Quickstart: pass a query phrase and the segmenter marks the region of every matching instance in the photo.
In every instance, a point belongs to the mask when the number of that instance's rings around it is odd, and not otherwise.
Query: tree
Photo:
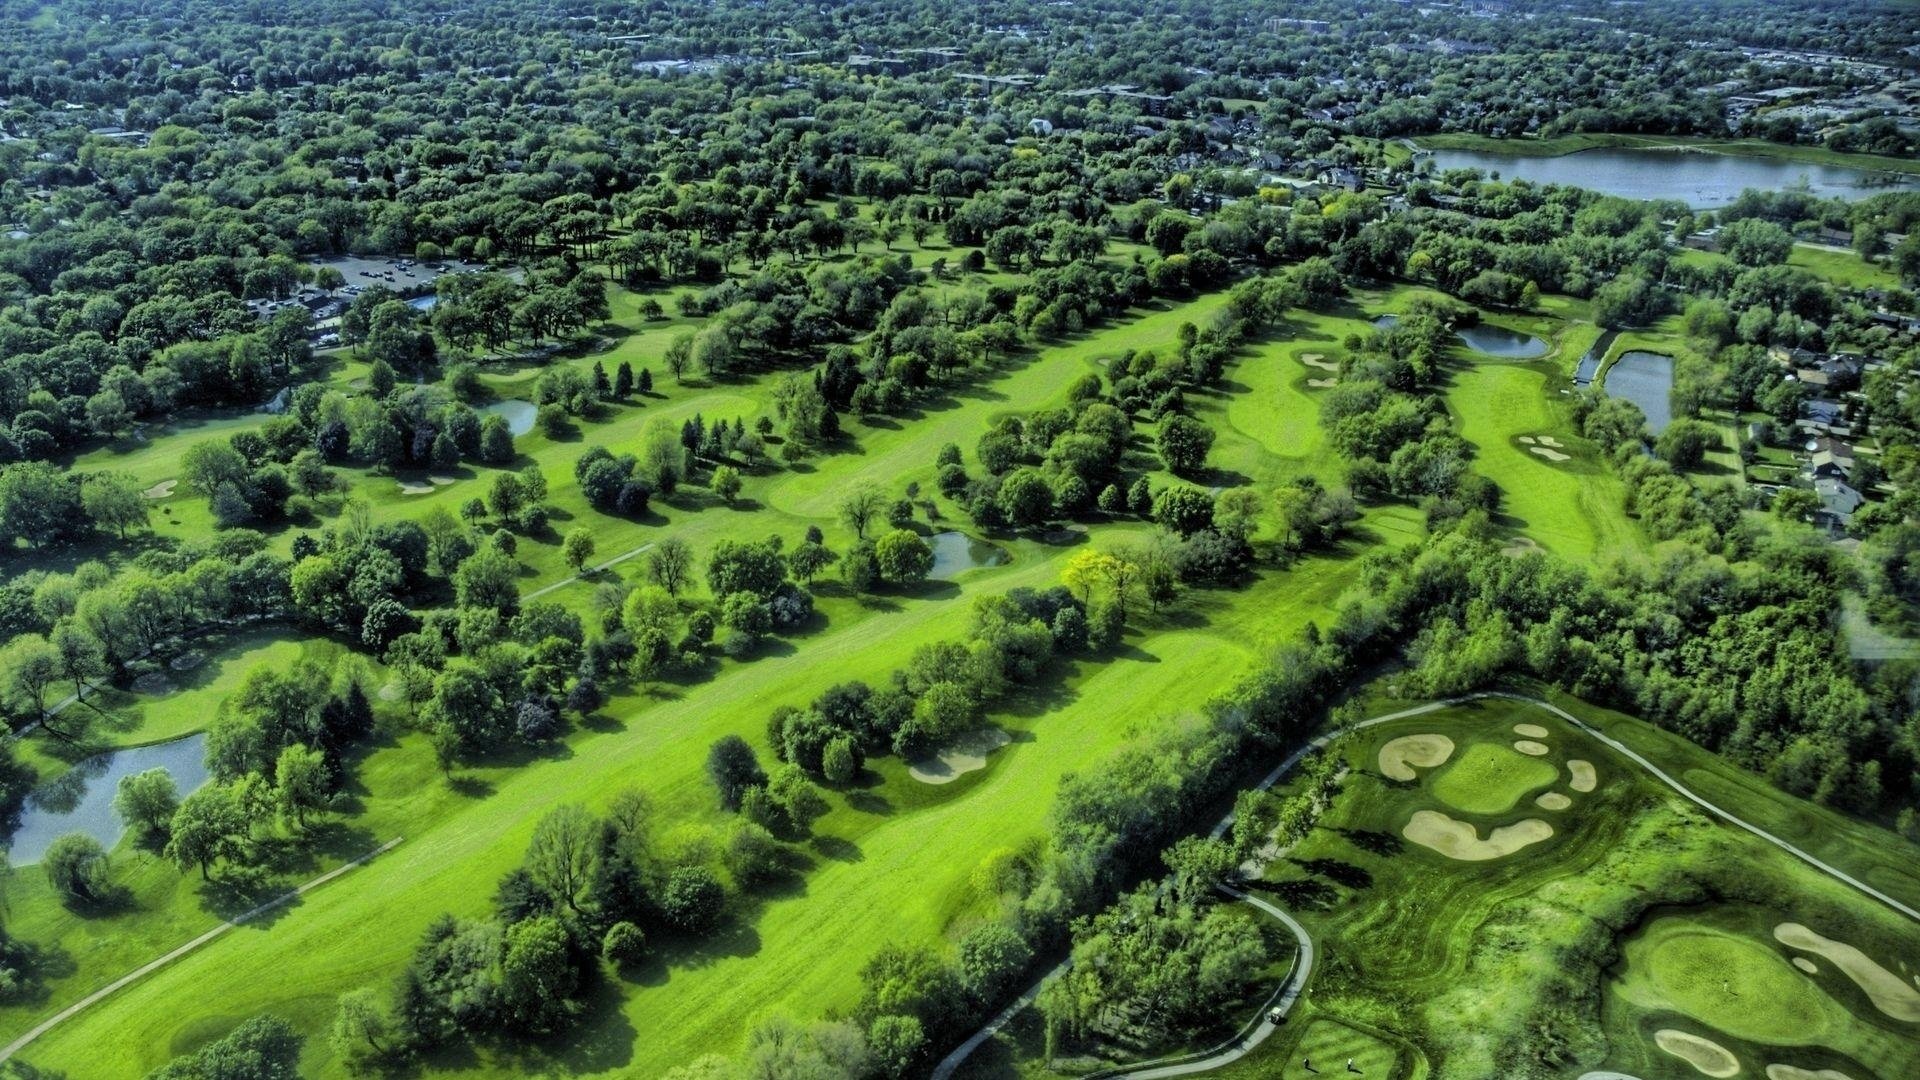
[[[581,897],[592,878],[598,862],[598,824],[585,809],[576,804],[563,804],[546,814],[535,827],[526,858],[527,869],[534,879],[578,915]]]
[[[388,1050],[387,1041],[391,1036],[389,1020],[380,1006],[377,993],[369,987],[347,992],[338,999],[335,1016],[330,1032],[330,1042],[335,1053],[352,1065],[363,1065],[386,1054]]]
[[[997,1002],[1033,960],[1033,950],[1015,929],[1001,922],[989,922],[978,927],[963,938],[959,945],[958,968],[962,987],[978,1001],[984,1003]]]
[[[127,475],[112,473],[93,473],[86,477],[81,488],[82,505],[88,518],[99,528],[112,530],[124,541],[129,529],[143,527],[149,522],[150,504],[137,482]]]
[[[1053,512],[1053,496],[1051,488],[1041,474],[1034,469],[1021,468],[1008,475],[997,493],[996,502],[1007,522],[1018,528],[1035,528],[1044,524]]]
[[[677,537],[668,537],[661,540],[647,553],[645,567],[648,580],[666,590],[669,596],[677,597],[679,593],[688,583],[692,574],[693,556],[690,546],[683,540]]]
[[[740,473],[731,466],[722,465],[715,468],[710,479],[710,488],[729,505],[733,504],[742,487],[742,479]]]
[[[216,784],[206,786],[186,797],[174,815],[165,854],[183,869],[198,866],[204,878],[210,877],[210,867],[217,861],[236,858],[242,853],[249,828],[246,816],[229,788]]]
[[[270,1014],[248,1019],[223,1037],[207,1044],[197,1051],[180,1057],[149,1075],[148,1080],[296,1080],[301,1049],[303,1040],[286,1021]]]
[[[224,485],[242,485],[249,478],[250,470],[245,458],[228,442],[210,440],[197,443],[187,449],[181,459],[179,484],[190,491],[210,498]]]
[[[877,1016],[868,1028],[868,1043],[876,1067],[886,1080],[901,1080],[910,1075],[918,1062],[927,1042],[922,1023],[916,1015],[896,1015]]]
[[[725,914],[726,892],[720,882],[705,867],[681,867],[670,874],[660,897],[661,911],[670,925],[688,934],[702,935],[716,927]]]
[[[1154,500],[1152,516],[1155,521],[1183,537],[1189,536],[1211,526],[1213,518],[1213,498],[1206,492],[1197,488],[1183,486],[1169,488],[1159,493]]]
[[[716,741],[711,747],[707,761],[708,774],[719,793],[721,805],[729,811],[738,810],[748,789],[765,785],[767,777],[750,745],[737,735],[727,735]]]
[[[808,540],[797,546],[788,556],[788,567],[791,574],[810,586],[813,580],[838,558],[835,554],[819,542]]]
[[[874,556],[882,577],[893,584],[910,584],[924,580],[932,570],[934,562],[934,550],[916,533],[907,529],[897,529],[878,539],[874,549]]]
[[[621,968],[631,967],[645,959],[647,948],[646,936],[639,926],[629,921],[621,921],[613,924],[607,931],[602,940],[602,956],[610,962]]]
[[[275,795],[282,813],[293,818],[297,826],[304,829],[307,813],[323,810],[329,805],[330,772],[324,754],[299,743],[282,749],[275,766]]]
[[[68,900],[90,903],[103,899],[108,892],[107,868],[108,862],[106,853],[98,841],[84,833],[69,833],[55,839],[42,855],[41,864],[51,885]]]
[[[516,582],[518,565],[510,555],[492,548],[484,548],[476,552],[461,563],[453,576],[457,603],[462,607],[489,608],[506,615],[518,610],[519,596]]]
[[[4,695],[6,706],[14,710],[31,712],[35,719],[45,719],[47,715],[46,697],[50,688],[61,676],[60,654],[48,641],[36,634],[22,634],[0,650],[0,695]]]
[[[1173,415],[1163,422],[1158,439],[1158,450],[1169,470],[1177,475],[1190,476],[1204,468],[1206,458],[1216,435],[1208,425],[1185,415]]]
[[[840,521],[855,532],[857,539],[866,540],[865,533],[872,521],[885,507],[887,499],[882,491],[869,485],[862,485],[843,497],[836,510]]]
[[[584,527],[577,527],[567,532],[562,545],[562,553],[569,566],[578,574],[583,574],[587,563],[593,556],[595,549],[595,542],[591,531]]]
[[[570,945],[567,930],[558,919],[542,915],[520,921],[508,927],[501,964],[500,999],[512,1022],[523,1031],[542,1035],[556,1029],[574,1010],[573,996],[578,990],[579,977],[570,957]]]
[[[157,834],[168,828],[180,804],[176,786],[170,773],[161,767],[122,777],[116,790],[114,808],[128,825],[146,834]]]

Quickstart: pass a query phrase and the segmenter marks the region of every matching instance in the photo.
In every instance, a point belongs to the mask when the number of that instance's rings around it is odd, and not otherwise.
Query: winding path
[[[160,957],[119,978],[68,1006],[39,1024],[0,1050],[0,1062],[4,1062],[48,1031],[126,986],[194,951],[229,931],[285,904],[305,893],[332,880],[398,845],[404,837],[397,837],[250,910],[220,924]]]
[[[1494,690],[1453,697],[1365,719],[1310,739],[1276,766],[1254,789],[1267,790],[1309,754],[1343,736],[1375,726],[1486,699],[1506,699],[1540,707],[1634,763],[1682,797],[1711,814],[1796,857],[1814,869],[1848,885],[1918,923],[1920,912],[1773,834],[1738,817],[1693,792],[1641,754],[1555,704],[1525,695]],[[1090,1074],[1100,1080],[1151,1080],[1206,1072],[1238,1061],[1268,1038],[1278,1027],[1267,1018],[1277,1008],[1283,1019],[1304,989],[1314,958],[1314,946],[1304,927],[1286,913],[1263,900],[1223,884],[1220,891],[1252,904],[1284,923],[1294,935],[1300,949],[1299,960],[1288,979],[1246,1028],[1227,1042],[1197,1055],[1184,1055],[1114,1071]],[[1066,971],[1071,963],[1064,960],[938,1064],[931,1074],[932,1080],[949,1080],[965,1059],[1002,1029],[1022,1009],[1030,1005],[1045,985]],[[1230,829],[1234,817],[1230,812],[1213,827],[1208,836],[1219,839]]]

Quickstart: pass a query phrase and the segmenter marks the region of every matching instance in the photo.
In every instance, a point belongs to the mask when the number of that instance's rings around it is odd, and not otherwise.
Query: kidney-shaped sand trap
[[[1674,1029],[1663,1029],[1656,1032],[1654,1038],[1660,1049],[1687,1062],[1700,1072],[1711,1077],[1722,1078],[1734,1076],[1740,1072],[1739,1060],[1729,1051],[1718,1044],[1697,1035]]]
[[[1541,795],[1535,800],[1537,806],[1543,809],[1553,811],[1560,811],[1569,808],[1572,804],[1572,800],[1566,795],[1556,792],[1549,792]]]
[[[1829,1069],[1811,1070],[1786,1064],[1774,1063],[1767,1066],[1765,1072],[1768,1080],[1853,1080],[1850,1076],[1837,1070]]]
[[[1549,748],[1544,744],[1529,740],[1518,740],[1513,745],[1515,750],[1530,756],[1544,756],[1549,752]]]
[[[1012,741],[1007,733],[997,728],[987,728],[964,733],[954,738],[948,746],[932,758],[910,766],[909,773],[915,779],[928,784],[944,784],[952,781],[962,774],[985,768],[988,754]]]
[[[1485,839],[1479,838],[1475,826],[1435,811],[1423,810],[1416,812],[1403,830],[1404,838],[1459,861],[1486,861],[1502,857],[1553,836],[1553,827],[1542,820],[1530,818],[1509,825],[1494,828]]]
[[[1593,765],[1587,761],[1575,759],[1567,761],[1567,766],[1570,776],[1569,786],[1576,792],[1585,793],[1592,792],[1597,785],[1597,775]]]
[[[1523,723],[1515,725],[1512,730],[1516,734],[1529,739],[1543,739],[1549,737],[1549,730],[1541,725]]]
[[[1377,756],[1381,773],[1392,780],[1409,781],[1416,779],[1414,768],[1433,768],[1445,763],[1453,753],[1454,743],[1448,736],[1434,733],[1398,737],[1382,745]]]
[[[1893,1018],[1910,1022],[1920,1021],[1920,992],[1899,976],[1881,966],[1854,946],[1827,938],[1798,923],[1782,923],[1774,929],[1774,938],[1789,947],[1820,954],[1860,987],[1880,1011]]]

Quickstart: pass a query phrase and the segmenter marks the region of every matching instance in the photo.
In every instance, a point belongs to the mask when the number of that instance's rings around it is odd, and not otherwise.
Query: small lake
[[[408,305],[416,310],[429,311],[437,305],[437,295],[429,294],[408,300]]]
[[[121,778],[156,768],[165,768],[173,777],[181,797],[201,786],[209,778],[204,759],[205,734],[197,734],[167,742],[100,754],[80,762],[59,778],[28,795],[9,846],[10,861],[16,866],[37,862],[54,840],[69,833],[84,832],[110,851],[117,844],[127,828],[112,804]]]
[[[1483,323],[1460,329],[1456,333],[1468,349],[1487,355],[1510,358],[1530,358],[1544,355],[1548,349],[1547,343],[1541,339],[1496,325]]]
[[[1607,352],[1618,335],[1618,330],[1606,330],[1580,360],[1574,376],[1574,384],[1576,388],[1585,388],[1592,384]]]
[[[1457,330],[1455,335],[1464,347],[1483,354],[1509,358],[1529,358],[1544,355],[1548,349],[1547,343],[1536,337],[1495,325],[1483,323]],[[1372,325],[1381,330],[1390,330],[1398,324],[1398,314],[1388,313],[1373,318]]]
[[[530,431],[534,425],[538,409],[533,403],[520,400],[505,400],[483,406],[479,411],[485,414],[493,414],[503,416],[507,421],[511,434],[518,436]]]
[[[1002,565],[1011,560],[1006,550],[993,544],[978,540],[962,532],[949,530],[934,534],[928,539],[934,553],[934,561],[929,577],[936,580],[948,580],[967,570],[981,567]]]
[[[1638,406],[1646,416],[1648,429],[1656,436],[1662,433],[1671,422],[1671,407],[1670,396],[1673,379],[1673,358],[1667,355],[1639,350],[1632,350],[1622,354],[1607,371],[1602,389],[1609,395],[1626,399]]]
[[[1889,191],[1920,187],[1920,178],[1834,165],[1804,163],[1729,154],[1640,148],[1598,148],[1553,157],[1514,155],[1480,151],[1438,150],[1430,154],[1436,169],[1472,168],[1510,180],[1516,179],[1581,187],[1634,200],[1676,199],[1694,208],[1717,208],[1731,203],[1746,189],[1778,191],[1805,183],[1811,192],[1821,197],[1858,200]]]

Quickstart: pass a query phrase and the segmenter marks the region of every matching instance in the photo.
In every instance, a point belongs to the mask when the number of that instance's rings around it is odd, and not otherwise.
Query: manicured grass
[[[1920,162],[1902,158],[1837,152],[1820,147],[1785,145],[1758,139],[1721,139],[1605,133],[1564,135],[1550,138],[1505,139],[1461,133],[1447,133],[1416,137],[1414,143],[1424,149],[1478,151],[1525,156],[1552,157],[1591,149],[1612,147],[1641,148],[1686,147],[1736,155],[1897,172],[1920,172]]]
[[[1628,945],[1622,993],[1647,1006],[1670,1008],[1731,1036],[1766,1042],[1825,1040],[1835,1024],[1844,1024],[1844,1010],[1782,956],[1779,949],[1752,938],[1684,917],[1661,918],[1649,925]]]
[[[1376,1078],[1391,1078],[1399,1071],[1401,1054],[1393,1044],[1346,1023],[1329,1019],[1316,1019],[1309,1024],[1278,1072],[1269,1071],[1264,1075],[1281,1077],[1285,1080],[1299,1080],[1319,1076],[1362,1076]]]
[[[1799,267],[1837,286],[1865,289],[1869,288],[1890,289],[1899,287],[1898,277],[1886,266],[1868,262],[1852,251],[1836,250],[1830,247],[1799,243],[1794,245],[1788,264]]]
[[[1432,783],[1433,794],[1449,806],[1463,812],[1482,815],[1501,814],[1512,809],[1524,797],[1554,782],[1560,775],[1560,770],[1542,758],[1527,756],[1497,741],[1474,742],[1437,774]]]

